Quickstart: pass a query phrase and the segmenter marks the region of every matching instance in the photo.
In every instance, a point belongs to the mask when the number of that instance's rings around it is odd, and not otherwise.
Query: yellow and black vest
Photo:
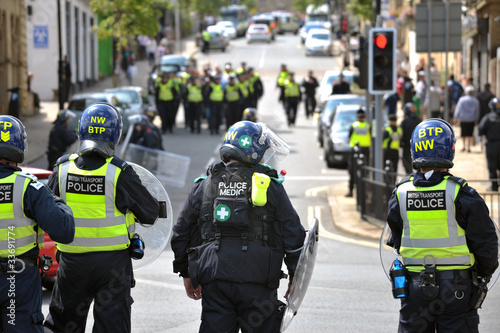
[[[296,82],[290,82],[290,81],[286,83],[284,87],[285,87],[284,96],[287,97],[299,97],[300,93],[300,87],[298,83]]]
[[[37,182],[37,178],[30,174],[17,171],[11,175],[4,178],[0,179],[0,220],[3,220],[0,224],[0,258],[8,258],[10,255],[15,256],[19,256],[37,247],[40,249],[44,247],[44,232],[35,221],[25,216],[23,208],[24,195],[29,184],[32,183],[34,187],[43,185]]]
[[[382,148],[385,149],[398,150],[400,147],[400,141],[402,137],[402,128],[398,126],[397,127],[396,131],[394,131],[389,125],[387,128],[386,126],[386,130],[390,136],[385,139],[384,140]]]
[[[466,183],[463,179],[446,175],[443,181],[435,186],[427,187],[417,187],[413,185],[413,177],[408,178],[397,186],[397,196],[403,223],[403,230],[400,251],[405,265],[410,271],[419,272],[423,269],[422,262],[424,256],[431,255],[435,257],[437,269],[442,270],[467,269],[471,267],[475,261],[474,255],[469,251],[464,230],[458,224],[455,217],[455,201],[460,190]],[[426,259],[427,264],[432,264]]]
[[[158,99],[161,101],[169,101],[173,100],[174,96],[172,92],[172,88],[174,87],[174,83],[172,79],[169,79],[166,83],[160,82],[159,85],[159,94]]]
[[[59,165],[59,189],[61,197],[73,211],[75,222],[75,237],[73,242],[69,244],[56,243],[57,248],[62,252],[79,253],[122,250],[128,248],[135,230],[134,217],[132,213],[123,214],[116,207],[116,185],[122,166],[115,157],[108,157],[105,164],[96,170],[83,170],[78,168],[75,162],[78,154],[72,154]]]
[[[279,87],[283,87],[288,80],[289,76],[289,72],[287,71],[281,71],[278,78],[277,83]]]
[[[210,83],[211,91],[209,97],[210,101],[215,102],[222,102],[224,98],[222,87],[220,84]]]
[[[350,147],[354,147],[356,143],[359,143],[359,147],[370,147],[371,145],[371,138],[370,129],[368,123],[366,122],[355,121],[352,125],[353,129],[353,132],[350,138]]]
[[[187,85],[188,95],[188,102],[191,102],[198,103],[203,101],[202,88],[200,85],[195,85],[189,84]]]
[[[236,84],[232,85],[226,85],[226,98],[227,102],[235,102],[239,100],[240,98],[239,90],[239,86]]]

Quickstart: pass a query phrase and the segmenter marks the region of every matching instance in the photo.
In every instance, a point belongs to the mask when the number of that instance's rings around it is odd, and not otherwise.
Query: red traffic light
[[[380,49],[385,49],[388,43],[387,38],[384,34],[378,34],[375,38],[375,45]]]

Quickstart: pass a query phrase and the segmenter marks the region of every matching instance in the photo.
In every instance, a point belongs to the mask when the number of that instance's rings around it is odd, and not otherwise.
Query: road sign
[[[34,46],[34,48],[48,48],[48,38],[49,34],[48,31],[48,27],[47,25],[39,26],[35,25],[33,28]]]
[[[462,37],[461,2],[454,2],[448,3],[448,30],[446,22],[447,12],[445,3],[432,1],[430,14],[429,16],[428,3],[418,3],[415,20],[417,37],[416,42],[416,52],[445,52],[447,51],[454,52],[462,50]],[[431,20],[430,41],[431,39],[430,51],[429,48],[429,20]],[[448,35],[448,49],[446,46],[446,38]]]

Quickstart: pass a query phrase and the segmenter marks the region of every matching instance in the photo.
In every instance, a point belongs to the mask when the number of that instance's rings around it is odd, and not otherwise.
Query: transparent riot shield
[[[303,246],[301,252],[295,273],[291,284],[286,307],[281,325],[280,332],[284,332],[287,328],[296,314],[304,298],[313,273],[317,251],[319,235],[319,221],[314,217]]]
[[[135,233],[139,234],[144,243],[144,255],[142,259],[136,260],[132,260],[134,271],[144,267],[154,262],[167,246],[170,239],[173,226],[173,213],[171,203],[168,195],[165,189],[159,180],[150,172],[141,166],[134,163],[129,163],[138,175],[143,185],[147,188],[151,195],[157,199],[160,204],[160,216],[153,225],[141,224],[139,220],[135,225]]]
[[[401,256],[394,250],[392,246],[388,245],[387,244],[391,236],[391,231],[387,223],[386,223],[382,232],[381,238],[380,239],[379,254],[382,267],[388,279],[390,280],[389,271],[390,273],[391,266],[396,257],[403,263]],[[496,283],[500,275],[500,269],[497,269],[491,278],[488,284],[488,289],[491,290]],[[500,231],[497,224],[494,223],[497,235],[500,240]],[[500,254],[500,241],[499,243],[499,256]]]
[[[138,164],[148,170],[165,186],[172,186],[180,188],[184,187],[189,169],[190,161],[189,157],[160,150],[148,148],[140,145],[129,143],[126,151],[125,160]]]

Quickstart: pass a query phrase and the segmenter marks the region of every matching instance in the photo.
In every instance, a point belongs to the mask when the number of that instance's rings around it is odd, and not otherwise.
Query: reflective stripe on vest
[[[0,224],[0,257],[6,258],[10,255],[19,256],[37,247],[42,249],[44,244],[44,232],[40,227],[36,228],[36,222],[29,218],[24,214],[23,207],[24,194],[28,186],[32,179],[22,172],[17,171],[11,175],[4,178],[0,179],[0,193],[1,197],[0,206],[0,220],[4,220]]]
[[[278,86],[282,87],[288,79],[289,77],[289,73],[286,71],[281,71],[279,75],[277,82],[278,80]]]
[[[295,82],[288,82],[285,86],[284,96],[287,97],[298,97],[300,94],[300,86]]]
[[[244,98],[247,98],[249,96],[249,92],[248,87],[244,82],[239,82],[238,85],[242,94]]]
[[[468,249],[464,230],[458,224],[455,218],[455,201],[461,186],[453,181],[445,179],[441,183],[431,187],[415,187],[412,182],[413,176],[410,181],[399,186],[397,192],[398,200],[403,221],[403,231],[400,251],[404,263],[410,271],[421,271],[423,257],[432,253],[440,270],[464,269],[474,265],[474,256]],[[433,262],[425,262],[428,264]]]
[[[209,96],[210,101],[216,102],[220,102],[223,101],[224,97],[223,92],[221,85],[212,83],[210,86],[211,86],[212,90]]]
[[[389,125],[386,129],[389,135],[389,137],[385,139],[384,140],[382,148],[385,149],[391,149],[396,150],[400,148],[400,140],[402,136],[402,131],[401,127],[397,127],[396,131],[393,131],[393,130]],[[389,142],[390,140],[390,144],[389,146]]]
[[[371,137],[368,124],[364,122],[355,121],[352,126],[353,126],[353,132],[350,139],[350,147],[354,147],[357,141],[358,142],[360,147],[370,147],[371,145]]]
[[[239,100],[240,99],[239,90],[238,92],[239,88],[236,84],[234,85],[227,85],[226,88],[226,98],[228,102],[234,102]]]
[[[188,84],[187,86],[188,94],[188,102],[202,102],[203,100],[203,98],[201,86]]]
[[[133,234],[135,230],[134,217],[132,213],[122,214],[116,207],[115,201],[117,180],[122,170],[109,162],[113,157],[106,159],[106,163],[97,170],[82,170],[77,167],[74,161],[78,155],[72,154],[68,161],[59,166],[59,188],[61,197],[73,211],[75,222],[75,237],[73,242],[69,244],[55,244],[61,252],[80,253],[99,251],[112,251],[126,249],[129,245],[129,239]]]
[[[159,86],[159,100],[164,101],[168,101],[173,100],[173,95],[172,91],[173,83],[172,79],[170,79],[166,82],[168,83],[160,83]]]

